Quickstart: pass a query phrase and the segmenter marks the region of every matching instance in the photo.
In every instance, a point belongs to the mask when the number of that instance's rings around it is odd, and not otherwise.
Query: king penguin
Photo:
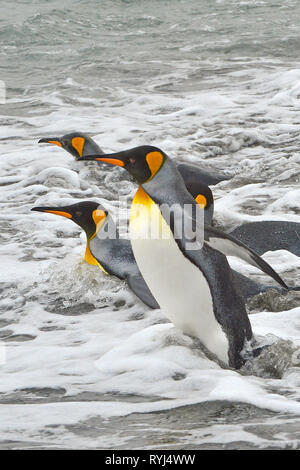
[[[205,224],[211,224],[213,218],[214,206],[214,201],[212,192],[208,185],[211,184],[217,184],[218,182],[229,178],[224,175],[223,176],[214,172],[207,172],[193,164],[181,162],[177,164],[175,161],[176,166],[183,178],[187,189],[199,205],[204,208]],[[103,150],[101,149],[91,137],[84,133],[78,132],[73,132],[60,137],[44,138],[40,139],[38,143],[48,143],[56,145],[64,149],[77,159],[92,154],[104,154]]]
[[[295,222],[277,221],[258,221],[244,224],[231,231],[230,234],[254,250],[257,254],[261,255],[267,251],[273,251],[283,249],[291,252],[300,257],[300,224]],[[195,164],[183,162],[175,162],[177,168],[185,182],[187,189],[201,207],[204,207],[205,223],[212,224],[214,209],[214,201],[212,192],[208,185],[215,185],[222,181],[230,179],[232,177],[213,171],[207,171]],[[61,137],[45,138],[40,139],[38,143],[48,143],[57,145],[70,153],[77,159],[88,155],[97,154],[105,154],[102,150],[91,137],[84,133],[78,132],[72,132]],[[245,299],[265,291],[272,287],[282,292],[279,288],[258,283],[235,271],[235,277],[239,279],[239,286]]]
[[[206,224],[212,224],[214,209],[214,200],[212,192],[208,185],[213,185],[230,177],[212,171],[208,172],[194,164],[174,161],[175,164],[183,179],[188,190],[200,207],[204,208],[204,219]],[[64,149],[77,159],[92,154],[105,154],[99,146],[89,135],[79,132],[72,132],[61,137],[43,138],[39,140],[39,143],[48,143],[56,145]],[[283,289],[279,287],[259,283],[249,278],[238,272],[233,270],[234,280],[238,287],[240,293],[245,300],[250,298],[271,288],[283,293]]]
[[[289,288],[275,270],[252,249],[242,242],[233,236],[211,226],[207,223],[207,219],[205,216],[205,206],[195,199],[199,207],[204,208],[205,240],[210,246],[220,251],[227,256],[233,256],[241,259],[257,268],[271,277],[284,289],[289,290]],[[142,146],[123,152],[118,152],[115,154],[92,154],[81,157],[81,160],[94,160],[120,166],[127,168],[118,161],[119,160],[112,157],[115,155],[123,155],[132,151],[136,152],[143,147],[157,149],[157,147],[147,146]],[[173,160],[168,157],[159,149],[152,152],[161,152],[167,159],[168,165],[173,169],[175,168],[180,182],[184,182],[185,189],[187,190],[186,184],[180,174]],[[168,189],[166,189],[166,198],[168,201]],[[190,196],[194,196],[188,191]],[[173,186],[177,186],[175,182]]]
[[[118,153],[84,156],[82,160],[94,160],[124,167],[137,181],[140,186],[132,202],[130,221],[130,233],[133,252],[140,271],[152,293],[164,313],[171,322],[185,333],[199,338],[205,347],[224,363],[237,369],[243,365],[255,342],[243,299],[239,295],[235,286],[232,273],[226,258],[221,251],[234,251],[235,243],[234,239],[211,227],[204,227],[204,243],[199,243],[191,249],[189,241],[183,230],[180,238],[176,236],[177,217],[168,220],[161,209],[163,205],[180,207],[182,212],[182,220],[191,218],[190,214],[186,214],[186,207],[192,208],[192,214],[197,212],[196,208],[197,204],[187,189],[182,178],[173,161],[159,148],[151,146],[142,146]],[[238,254],[246,257],[248,261],[257,263],[257,255],[242,244],[237,243]],[[192,215],[193,229],[201,231]],[[155,232],[155,238],[148,235]]]
[[[96,202],[92,201],[85,201],[62,207],[53,207],[45,206],[32,208],[31,210],[59,215],[71,220],[78,225],[85,231],[87,240],[85,255],[84,260],[92,265],[96,265],[106,274],[113,275],[122,280],[125,280],[130,289],[148,306],[155,309],[160,307],[149,290],[141,274],[135,261],[131,246],[130,241],[126,239],[120,239],[115,223],[105,208]]]
[[[54,144],[64,149],[70,153],[76,158],[91,154],[104,154],[103,151],[89,135],[79,132],[74,132],[63,135],[62,137],[41,138],[38,143],[47,143]],[[222,181],[231,179],[231,176],[220,173],[212,170],[208,171],[194,164],[180,161],[181,162],[175,162],[178,170],[186,183],[188,183],[193,186],[197,186],[200,182],[205,185],[215,185]]]
[[[77,159],[85,155],[92,154],[105,154],[102,150],[91,137],[84,133],[78,132],[74,132],[63,135],[62,137],[42,138],[37,143],[47,143],[56,145],[62,148],[68,152]]]
[[[260,255],[268,251],[273,251],[283,249],[291,252],[300,257],[300,224],[295,222],[277,221],[261,221],[243,224],[229,233],[244,243]],[[194,164],[180,161],[181,162],[175,162],[176,166],[182,177],[188,190],[199,204],[205,208],[205,223],[209,224],[212,222],[214,210],[214,201],[212,192],[208,186],[218,184],[219,182],[231,179],[232,177],[212,170],[208,171]],[[84,133],[78,132],[75,132],[64,135],[63,137],[45,138],[40,139],[38,143],[47,143],[54,144],[66,150],[77,159],[84,156],[95,154],[105,154],[102,150],[91,137]],[[249,291],[259,293],[259,285],[257,282],[257,287],[248,285]],[[244,277],[244,286],[252,282]],[[262,290],[267,290],[270,286],[261,286]],[[242,276],[240,280],[242,283]]]

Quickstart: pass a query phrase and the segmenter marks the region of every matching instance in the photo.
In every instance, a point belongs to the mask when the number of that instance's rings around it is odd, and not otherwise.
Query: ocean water
[[[100,202],[114,213],[119,197],[132,197],[136,186],[121,169],[98,167],[93,163],[79,163],[58,147],[40,146],[37,139],[78,130],[89,133],[105,151],[115,151],[143,144],[157,145],[176,160],[188,161],[233,175],[233,179],[215,185],[215,223],[227,230],[249,221],[280,220],[300,222],[300,94],[299,25],[300,5],[299,1],[183,0],[87,1],[27,0],[0,3],[0,77],[6,88],[6,101],[0,105],[1,262],[0,367],[0,448],[213,449],[300,448],[300,372],[298,354],[300,346],[300,301],[290,296],[280,299],[277,293],[248,306],[254,333],[263,341],[272,339],[274,346],[250,367],[242,372],[224,369],[206,357],[197,343],[174,328],[159,310],[149,311],[121,282],[104,276],[100,270],[83,262],[84,236],[72,222],[52,215],[29,212],[34,205],[66,204],[89,198]],[[290,285],[299,285],[300,258],[281,250],[263,256]],[[254,268],[232,259],[232,266],[262,282],[268,279]]]

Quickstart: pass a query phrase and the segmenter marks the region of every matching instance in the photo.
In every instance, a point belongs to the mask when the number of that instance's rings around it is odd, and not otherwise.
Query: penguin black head
[[[212,224],[214,209],[214,201],[213,194],[210,188],[205,184],[200,181],[194,182],[196,181],[185,181],[185,185],[188,191],[193,197],[197,203],[204,211],[204,218],[206,226]]]
[[[198,204],[203,208],[207,210],[212,206],[214,205],[214,201],[212,192],[210,188],[205,184],[200,181],[195,182],[193,181],[185,181],[185,185],[188,191],[193,197]]]
[[[50,213],[62,216],[70,219],[82,228],[86,233],[88,240],[92,237],[101,229],[109,213],[98,203],[93,201],[87,201],[81,202],[71,205],[58,207],[49,207],[47,206],[35,207],[30,210],[34,211]]]
[[[156,147],[152,146],[140,146],[128,150],[110,154],[104,154],[86,155],[79,159],[82,160],[92,160],[119,166],[123,167],[137,180],[140,185],[151,180],[161,169],[168,157],[163,151]],[[205,211],[205,222],[209,225],[212,221],[214,206],[213,196],[212,192],[208,186],[200,181],[194,181],[185,180],[186,187],[195,200]]]
[[[123,167],[141,184],[151,180],[158,172],[168,157],[163,151],[156,147],[152,146],[140,146],[128,150],[110,154],[96,155],[86,155],[79,159],[82,160],[93,160]]]
[[[47,143],[54,144],[61,147],[65,150],[72,154],[77,159],[85,155],[93,153],[102,153],[102,151],[98,145],[86,134],[78,132],[73,132],[65,135],[61,137],[45,138],[40,139],[37,143]]]

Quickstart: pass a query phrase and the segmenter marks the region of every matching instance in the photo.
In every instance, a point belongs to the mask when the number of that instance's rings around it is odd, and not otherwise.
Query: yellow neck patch
[[[95,257],[92,254],[90,250],[89,243],[89,241],[87,241],[86,249],[84,259],[88,264],[92,265],[96,265],[98,266],[99,264]]]
[[[92,254],[90,250],[89,243],[97,234],[103,225],[104,221],[105,221],[106,215],[104,211],[98,209],[93,211],[92,216],[96,226],[96,230],[94,234],[87,240],[86,250],[84,260],[89,264],[98,266],[105,274],[109,274],[107,272],[102,266],[99,262]]]
[[[78,153],[80,157],[82,157],[84,144],[85,144],[85,139],[82,137],[74,137],[72,140],[72,145]]]
[[[146,181],[150,181],[156,174],[163,164],[164,158],[161,152],[156,151],[152,152],[151,152],[146,155],[146,160],[148,164],[151,174],[150,178]]]
[[[132,201],[130,213],[130,227],[133,223],[137,227],[139,227],[138,231],[142,230],[142,226],[147,225],[147,221],[150,216],[151,219],[151,211],[154,204],[153,200],[151,199],[141,186],[140,186],[137,191]]]
[[[132,201],[132,205],[135,204],[141,204],[147,206],[149,206],[153,204],[153,203],[152,199],[148,195],[140,185]]]
[[[195,197],[195,201],[199,204],[200,207],[204,209],[207,205],[207,200],[205,196],[201,194],[198,194],[196,198]]]
[[[139,187],[138,191],[133,199],[131,207],[129,229],[130,227],[130,237],[133,243],[135,239],[156,240],[160,239],[165,240],[173,236],[169,226],[163,218],[159,208],[149,195],[144,191],[142,187]]]
[[[90,250],[89,243],[89,239],[87,242],[85,254],[84,259],[88,264],[92,265],[97,266],[106,274],[108,274],[98,261],[92,254]]]

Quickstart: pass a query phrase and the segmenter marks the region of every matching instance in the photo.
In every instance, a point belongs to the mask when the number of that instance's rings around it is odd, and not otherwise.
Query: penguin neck
[[[148,212],[152,205],[168,204],[170,206],[178,201],[177,192],[178,187],[184,191],[186,190],[183,180],[181,182],[181,176],[177,170],[175,164],[169,159],[167,159],[157,174],[150,180],[140,185],[132,201],[130,217],[130,227],[140,219],[139,214],[139,209],[136,213],[136,207],[140,205],[144,207]]]
[[[89,239],[87,239],[85,254],[84,259],[88,264],[93,265],[99,265],[99,263],[96,259],[92,254],[90,250],[89,241]]]
[[[102,227],[95,230],[95,232],[91,235],[86,234],[87,239],[84,260],[89,264],[98,266],[103,272],[107,274],[105,270],[101,265],[101,260],[96,259],[93,255],[90,247],[90,243],[93,239],[93,244],[96,243],[97,247],[97,256],[101,259],[101,252],[105,253],[106,248],[107,240],[110,241],[109,235],[113,236],[118,237],[118,233],[117,228],[112,218],[108,215]]]
[[[169,158],[167,158],[160,170],[157,173],[151,180],[147,181],[141,185],[142,189],[146,192],[151,199],[158,204],[166,203],[171,205],[178,202],[178,194],[180,194],[180,200],[184,203],[189,203],[194,200],[187,190],[183,180],[173,161]]]
[[[92,140],[90,140],[86,139],[85,142],[83,156],[89,155],[92,154],[102,154],[104,153],[100,147]]]

